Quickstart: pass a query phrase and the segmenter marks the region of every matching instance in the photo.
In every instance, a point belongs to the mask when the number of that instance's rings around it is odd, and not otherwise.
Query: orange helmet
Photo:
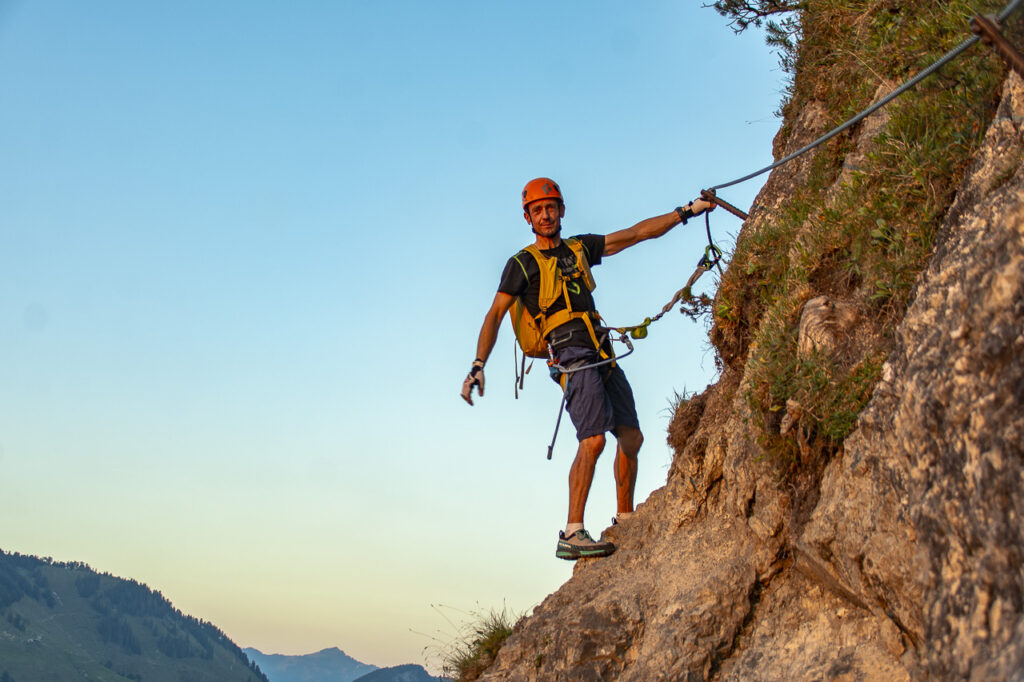
[[[564,203],[560,189],[557,183],[549,178],[542,177],[531,180],[527,183],[522,192],[522,204],[525,211],[528,204],[534,201],[552,198]]]

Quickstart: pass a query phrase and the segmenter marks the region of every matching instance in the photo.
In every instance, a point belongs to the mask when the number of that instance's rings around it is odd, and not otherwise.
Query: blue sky
[[[567,471],[576,445],[566,419],[552,461],[544,460],[561,396],[537,367],[518,401],[513,399],[512,334],[506,322],[487,370],[486,396],[470,409],[457,396],[507,256],[532,240],[517,200],[523,183],[539,174],[557,178],[567,198],[566,233],[607,233],[683,204],[701,190],[769,164],[783,77],[760,34],[734,35],[720,16],[696,2],[356,2],[88,3],[0,0],[0,449],[0,549],[78,561],[158,588],[184,611],[215,623],[241,645],[294,655],[334,646],[377,666],[423,661],[423,651],[452,630],[443,616],[494,606],[528,610],[569,577],[572,566],[553,557],[556,534],[565,521]],[[704,327],[672,312],[623,364],[635,390],[644,434],[638,501],[663,484],[670,458],[664,435],[674,392],[701,390],[716,374]],[[606,260],[597,270],[596,300],[609,323],[633,324],[658,311],[692,272],[705,244],[701,222]],[[597,533],[615,512],[610,455],[599,462],[586,522]],[[717,241],[729,247],[740,223],[720,210],[711,219]],[[734,204],[748,207],[764,178],[722,192]]]

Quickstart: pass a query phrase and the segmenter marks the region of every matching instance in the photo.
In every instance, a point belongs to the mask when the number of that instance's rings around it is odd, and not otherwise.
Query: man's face
[[[554,199],[543,199],[532,202],[527,206],[528,220],[537,234],[546,237],[552,237],[560,231],[560,221],[564,214],[564,206]]]

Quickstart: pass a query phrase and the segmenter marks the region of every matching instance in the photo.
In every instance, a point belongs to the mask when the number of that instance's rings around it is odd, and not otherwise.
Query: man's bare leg
[[[604,448],[606,440],[604,434],[599,434],[580,441],[577,454],[569,473],[569,502],[568,523],[583,523],[584,511],[593,478],[597,460]]]
[[[638,469],[638,453],[643,441],[643,435],[638,428],[624,426],[616,426],[617,440],[616,457],[614,469],[616,482],[617,504],[617,510],[619,514],[629,513],[634,510],[633,501]]]
[[[596,462],[606,443],[605,436],[601,434],[587,438],[580,442],[577,453],[569,473],[569,508],[568,523],[565,531],[560,533],[555,555],[559,558],[570,560],[608,556],[615,552],[616,548],[614,544],[602,538],[596,542],[583,528],[584,511],[595,469]]]

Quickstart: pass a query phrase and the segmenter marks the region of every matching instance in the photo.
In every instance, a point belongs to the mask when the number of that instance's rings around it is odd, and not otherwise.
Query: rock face
[[[802,536],[809,552],[823,560],[841,581],[885,611],[917,649],[920,664],[932,675],[1005,679],[1023,663],[1022,612],[1024,605],[1024,366],[1024,174],[1020,168],[1024,91],[1019,78],[1012,78],[984,149],[952,208],[944,237],[900,328],[898,342],[868,409],[862,413],[857,431],[848,438],[843,458],[831,464],[822,487],[822,500]]]
[[[762,460],[743,395],[746,379],[739,345],[728,351],[720,380],[677,412],[669,433],[678,450],[667,481],[627,522],[610,530],[620,550],[610,558],[579,561],[572,580],[548,598],[516,629],[482,679],[543,680],[1024,679],[1024,284],[1024,83],[1011,75],[983,147],[947,215],[932,258],[920,279],[879,382],[853,433],[823,469],[817,497],[797,499]],[[856,319],[848,319],[841,303],[812,298],[804,352],[833,351],[837,336],[856,333]],[[809,169],[796,161],[769,181],[758,200],[762,210],[778,200],[775,189]],[[810,107],[793,128],[806,131],[790,138],[790,147],[822,130]],[[745,230],[758,229],[756,203]],[[865,129],[878,129],[880,116]]]

